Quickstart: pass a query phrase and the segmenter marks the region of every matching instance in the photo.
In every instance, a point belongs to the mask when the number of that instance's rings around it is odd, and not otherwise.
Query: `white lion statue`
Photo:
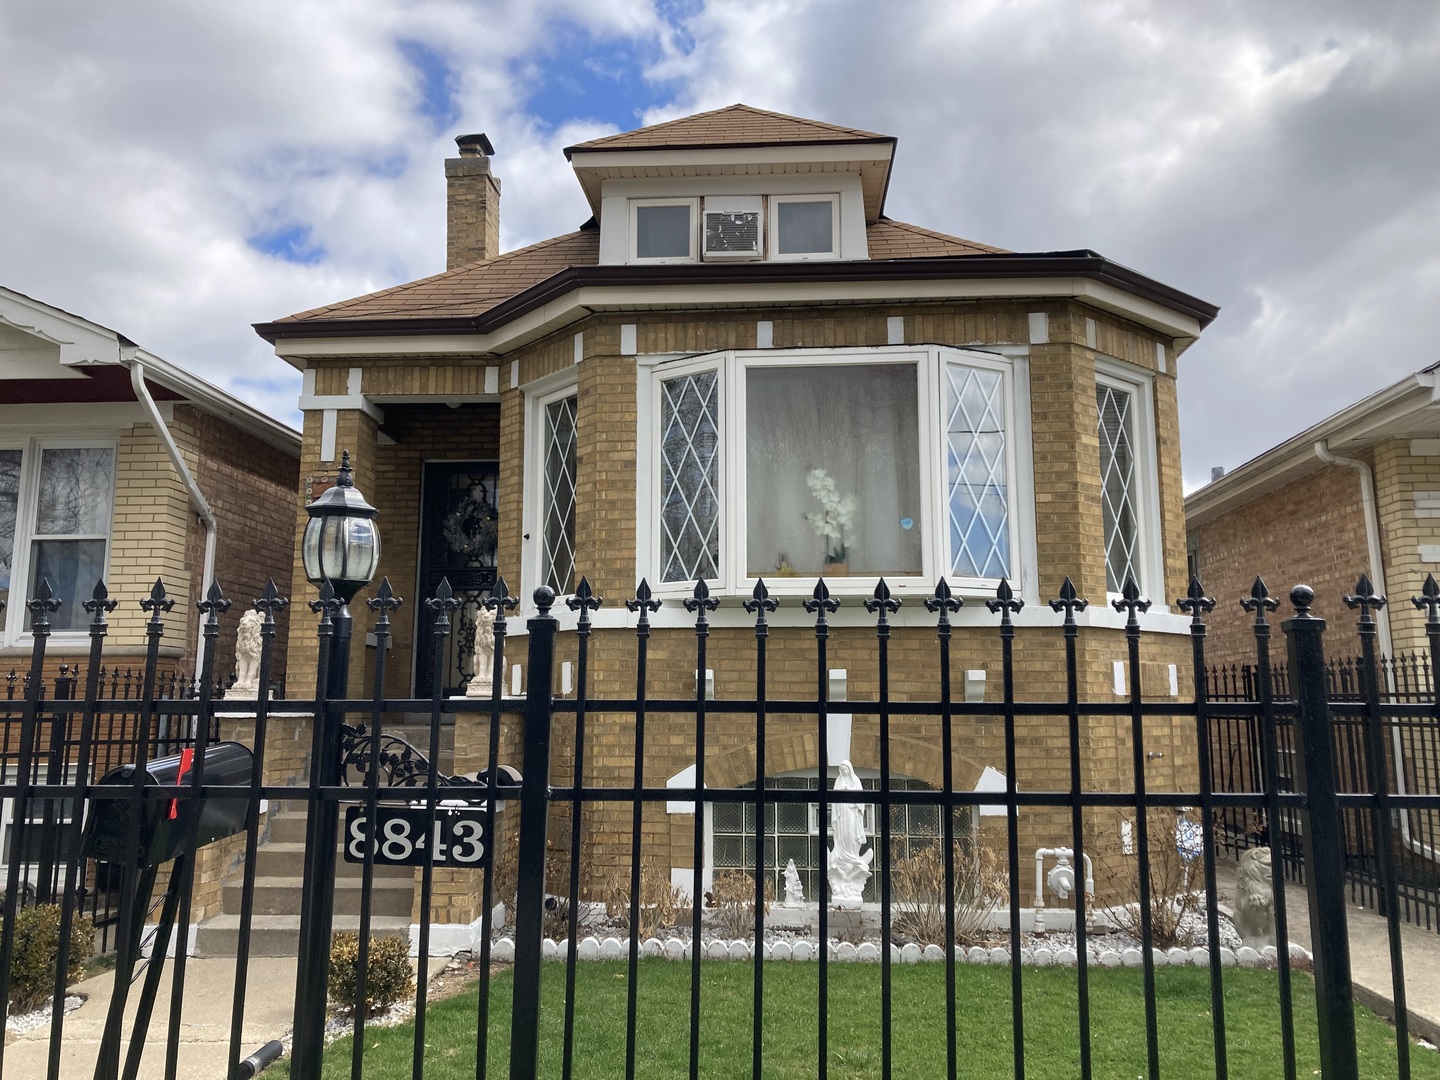
[[[235,660],[236,681],[226,692],[225,696],[234,698],[255,697],[259,689],[259,672],[262,643],[261,628],[264,616],[259,611],[249,610],[241,616],[237,633]]]
[[[1235,906],[1235,927],[1245,944],[1258,950],[1276,945],[1276,931],[1272,871],[1272,853],[1270,847],[1256,847],[1245,850],[1240,857],[1237,875]]]

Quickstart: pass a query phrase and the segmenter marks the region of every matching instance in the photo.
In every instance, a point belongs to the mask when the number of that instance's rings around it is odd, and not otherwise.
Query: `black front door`
[[[433,596],[442,579],[447,580],[460,607],[451,617],[451,631],[440,659],[442,694],[460,693],[471,676],[478,601],[489,595],[495,582],[498,463],[492,462],[437,462],[424,464],[419,567],[420,602],[416,606],[415,671],[414,696],[430,696],[435,675],[435,648],[431,633],[432,613],[424,601]]]

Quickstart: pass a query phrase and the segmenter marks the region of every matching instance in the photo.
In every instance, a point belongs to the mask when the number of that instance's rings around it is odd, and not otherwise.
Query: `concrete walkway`
[[[177,1066],[178,1080],[226,1080],[235,970],[235,958],[191,958],[187,962]],[[271,1039],[284,1039],[292,1028],[297,964],[295,958],[254,957],[249,961],[244,1022],[242,1030],[242,1057],[250,1055]],[[61,1080],[88,1080],[92,1078],[115,982],[109,972],[78,983],[70,992],[86,996],[86,1002],[64,1019],[61,1061]],[[15,1037],[5,1048],[3,1077],[39,1080],[47,1076],[50,1029],[49,1024]],[[156,1002],[139,1074],[141,1080],[164,1077],[173,967],[168,963]],[[128,1040],[141,983],[134,985],[127,1003],[125,1032]],[[431,979],[447,966],[446,957],[430,960]]]
[[[1381,1015],[1394,1020],[1394,991],[1387,920],[1376,912],[1353,904],[1348,906],[1348,927],[1355,998]],[[1411,1034],[1440,1045],[1440,932],[1400,921],[1407,1009]],[[1311,950],[1312,942],[1307,893],[1302,885],[1286,883],[1286,909],[1290,940]],[[1216,869],[1222,907],[1228,909],[1235,892],[1235,864],[1221,862]]]

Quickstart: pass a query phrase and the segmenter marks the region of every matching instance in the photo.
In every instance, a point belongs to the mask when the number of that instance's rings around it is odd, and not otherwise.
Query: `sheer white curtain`
[[[919,469],[917,371],[914,363],[778,367],[749,366],[746,371],[747,573],[771,577],[789,572],[805,575],[842,572],[852,576],[921,574],[922,497]]]

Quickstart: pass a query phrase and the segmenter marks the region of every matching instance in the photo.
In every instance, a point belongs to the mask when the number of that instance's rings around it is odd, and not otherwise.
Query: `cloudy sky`
[[[251,324],[444,269],[444,162],[458,133],[488,132],[504,187],[501,246],[510,249],[577,227],[589,214],[560,148],[587,138],[737,101],[896,135],[901,139],[886,210],[891,216],[1019,251],[1089,248],[1223,307],[1221,317],[1182,361],[1183,450],[1190,487],[1407,373],[1440,361],[1440,5],[1428,0],[1226,2],[1222,0],[758,0],[253,0],[225,4],[167,0],[4,0],[0,19],[0,283],[100,322],[281,416],[292,417],[300,379],[249,329]]]

